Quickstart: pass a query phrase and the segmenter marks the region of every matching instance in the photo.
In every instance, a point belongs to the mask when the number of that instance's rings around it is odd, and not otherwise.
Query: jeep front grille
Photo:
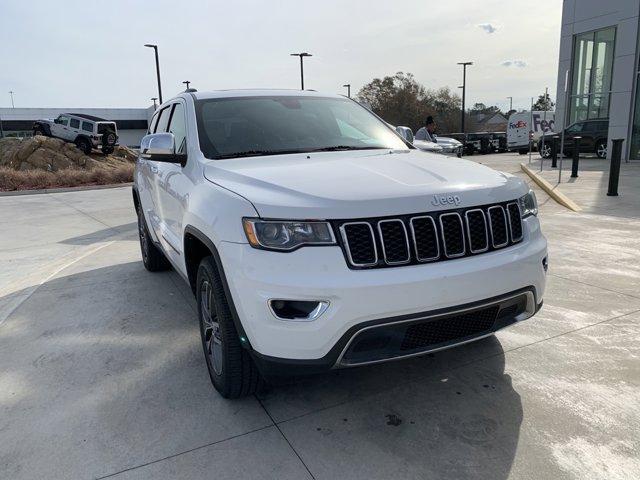
[[[334,221],[334,225],[340,232],[340,239],[349,267],[353,269],[389,267],[441,261],[480,254],[509,246],[520,242],[523,238],[523,229],[520,210],[517,201],[508,203],[415,215],[410,215],[387,218],[376,218],[353,221]]]

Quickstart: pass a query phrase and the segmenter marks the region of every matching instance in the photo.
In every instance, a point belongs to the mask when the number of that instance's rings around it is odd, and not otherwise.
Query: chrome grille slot
[[[509,227],[510,229],[511,241],[515,243],[520,241],[523,237],[522,219],[520,209],[518,204],[514,202],[507,205],[507,210],[509,218]]]
[[[388,265],[398,265],[410,262],[410,252],[407,231],[403,221],[397,219],[379,221],[377,226],[381,241],[384,259]]]
[[[439,246],[438,233],[434,219],[429,216],[423,216],[419,217],[413,217],[410,222],[416,257],[418,261],[423,262],[434,261],[438,259],[440,255],[440,250]]]
[[[362,267],[377,265],[378,257],[376,243],[373,230],[371,226],[368,222],[353,222],[343,224],[340,229],[343,240],[345,244],[350,263],[355,266]]]
[[[463,256],[465,253],[465,247],[464,232],[462,220],[458,213],[447,213],[440,215],[439,220],[441,227],[444,253],[449,258],[453,258]]]
[[[465,212],[466,227],[470,250],[473,253],[479,253],[487,251],[489,247],[488,232],[484,212],[480,209],[473,209]]]
[[[500,248],[507,245],[509,238],[507,230],[507,224],[505,212],[503,206],[493,206],[488,208],[489,218],[489,224],[492,240],[492,244],[494,248]]]

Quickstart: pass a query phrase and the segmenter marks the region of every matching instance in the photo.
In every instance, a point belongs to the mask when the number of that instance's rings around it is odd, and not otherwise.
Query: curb
[[[127,183],[83,186],[42,189],[27,190],[7,191],[0,191],[0,197],[5,196],[14,196],[57,193],[72,192],[79,191],[108,189],[125,187],[129,187],[133,185],[132,181]]]
[[[572,200],[563,193],[556,189],[546,180],[537,174],[523,163],[520,164],[522,170],[544,191],[559,204],[575,212],[581,211],[581,208]]]

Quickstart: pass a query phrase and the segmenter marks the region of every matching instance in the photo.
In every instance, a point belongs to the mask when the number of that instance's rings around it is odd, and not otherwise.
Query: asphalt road
[[[239,401],[223,400],[209,383],[200,343],[193,297],[175,272],[146,273],[140,260],[130,188],[113,189],[0,198],[0,479],[62,478],[167,479],[173,478],[258,479],[467,479],[639,479],[640,475],[640,211],[620,202],[579,213],[568,212],[541,195],[541,218],[551,246],[549,282],[543,310],[534,318],[474,344],[407,361],[336,372],[300,380]],[[474,158],[517,172],[517,154]]]

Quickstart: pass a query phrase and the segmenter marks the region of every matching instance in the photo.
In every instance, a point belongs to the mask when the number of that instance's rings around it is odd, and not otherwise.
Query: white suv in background
[[[93,148],[100,148],[104,154],[109,154],[113,152],[118,143],[117,127],[115,122],[106,120],[101,118],[85,114],[75,113],[65,113],[52,120],[43,119],[35,121],[33,127],[33,135],[38,135],[55,137],[73,143],[86,154],[90,154]]]
[[[237,397],[257,391],[264,378],[310,373],[411,357],[477,340],[534,315],[542,304],[547,268],[547,243],[540,230],[535,196],[521,179],[469,161],[417,151],[375,115],[350,99],[306,91],[253,91],[185,92],[163,104],[153,117],[136,166],[133,198],[138,214],[142,258],[147,269],[153,271],[173,266],[190,286],[196,298],[205,359],[213,385],[224,397]]]

